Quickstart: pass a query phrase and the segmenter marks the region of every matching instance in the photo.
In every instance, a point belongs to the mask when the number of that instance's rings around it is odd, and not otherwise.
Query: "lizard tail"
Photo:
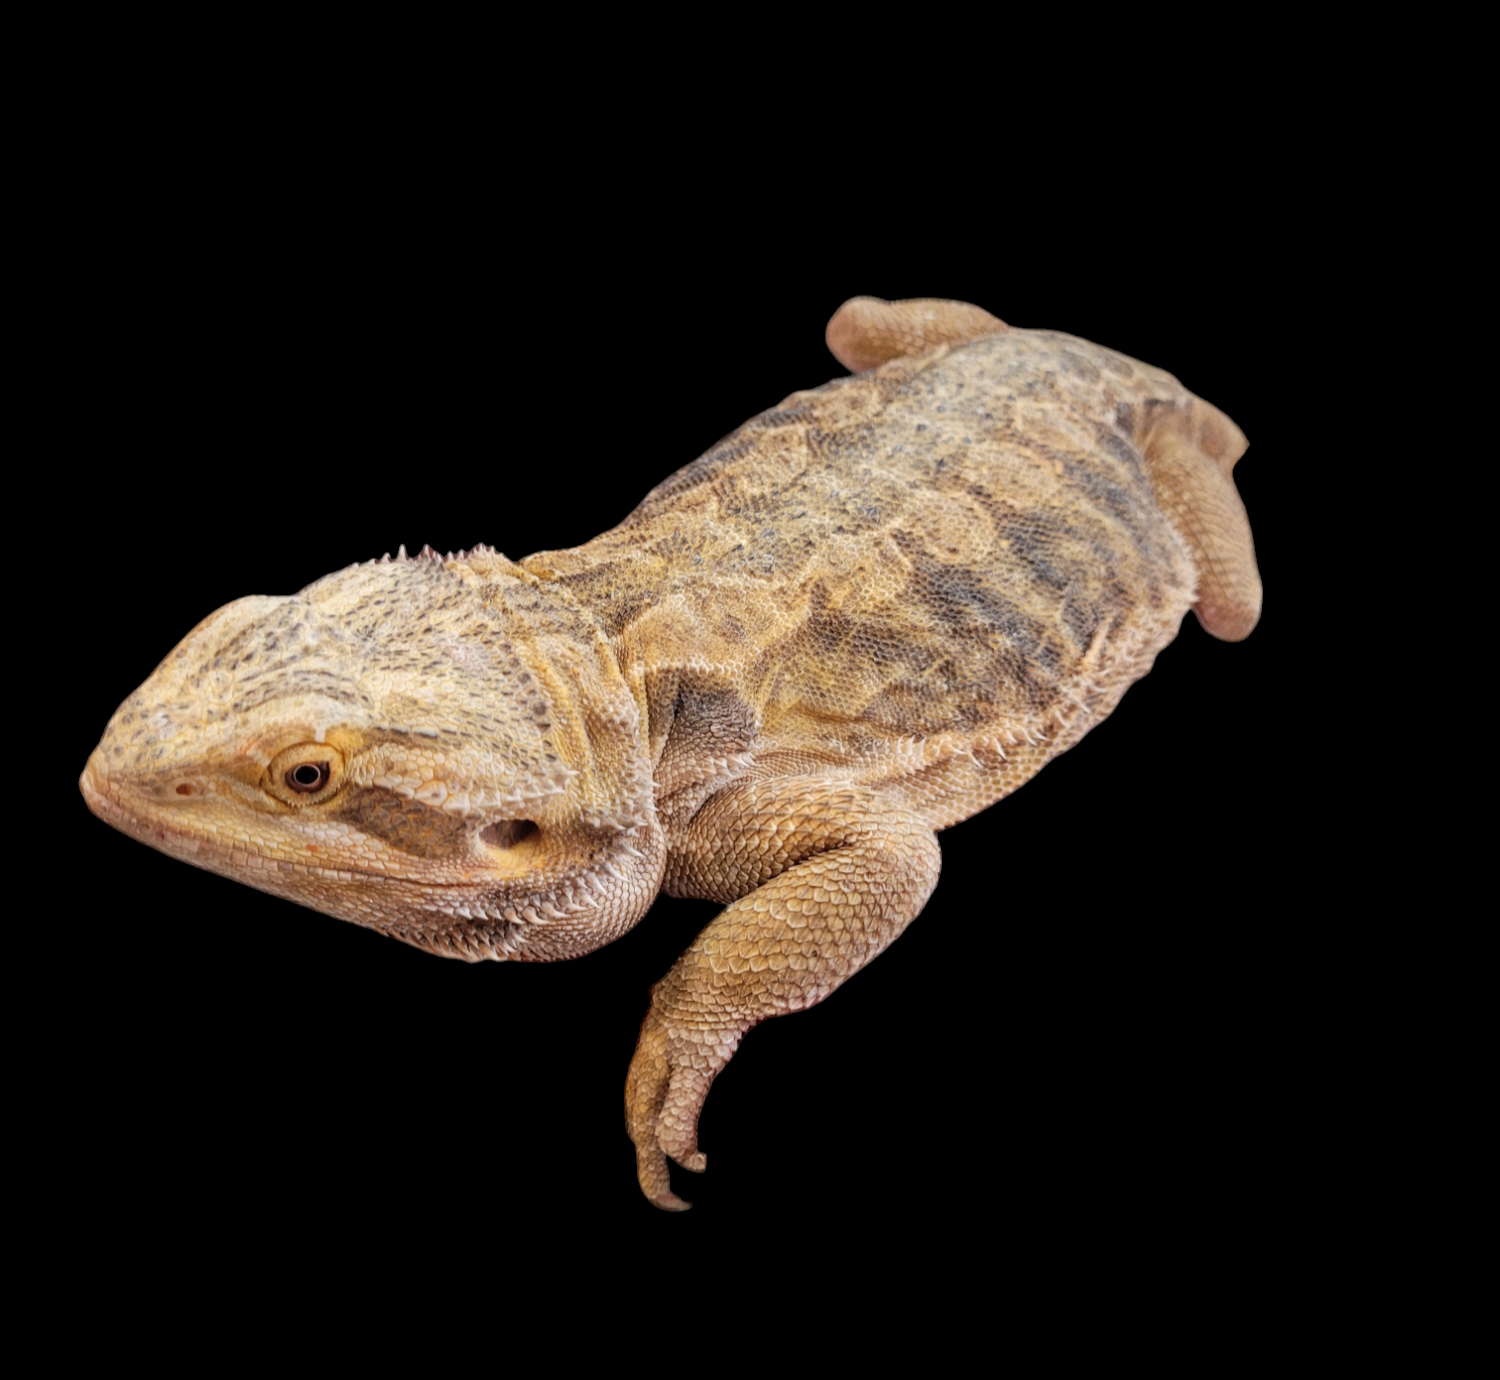
[[[871,297],[857,297],[845,302],[830,320],[825,334],[828,347],[841,364],[853,372],[868,370],[897,357],[919,353],[936,345],[958,343],[1007,330],[1007,324],[980,308],[967,303],[937,299],[911,299],[893,302]]]
[[[1248,517],[1232,476],[1232,469],[1249,444],[1239,426],[1212,405],[1194,397],[1185,406],[1159,409],[1141,440],[1157,503],[1189,543],[1198,571],[1198,598],[1194,608],[1205,630],[1222,639],[1237,642],[1250,634],[1261,616],[1262,592]]]

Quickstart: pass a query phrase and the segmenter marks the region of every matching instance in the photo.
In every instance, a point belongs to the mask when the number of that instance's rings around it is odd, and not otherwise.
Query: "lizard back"
[[[632,658],[658,673],[670,668],[741,702],[742,750],[773,742],[777,767],[839,773],[886,790],[942,828],[994,802],[1101,719],[1173,636],[1196,591],[1193,555],[1157,501],[1141,438],[1153,414],[1195,401],[1169,374],[1057,332],[1010,330],[959,345],[945,345],[788,397],[656,487],[619,526],[574,551],[538,553],[522,565],[567,587]]]

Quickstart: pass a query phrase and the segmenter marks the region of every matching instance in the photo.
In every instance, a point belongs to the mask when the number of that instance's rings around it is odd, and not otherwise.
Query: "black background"
[[[1148,1231],[1244,1231],[1270,1211],[1301,1112],[1286,1082],[1305,980],[1286,881],[1305,829],[1289,821],[1292,656],[1289,554],[1298,438],[1287,417],[1285,352],[1265,344],[1288,310],[1266,252],[1281,232],[1251,205],[1200,215],[1094,192],[964,178],[892,195],[889,178],[855,176],[837,186],[736,168],[695,201],[627,183],[578,188],[361,176],[314,163],[308,171],[242,182],[186,169],[103,196],[58,364],[76,386],[57,422],[59,453],[86,454],[93,480],[60,464],[56,480],[75,521],[91,652],[69,679],[79,769],[113,709],[200,618],[238,595],[290,593],[329,571],[398,547],[496,545],[511,556],[579,543],[623,518],[646,490],[760,409],[842,372],[821,344],[825,321],[848,295],[943,296],[975,301],[1015,325],[1060,328],[1166,368],[1238,421],[1252,441],[1235,474],[1250,513],[1268,596],[1262,625],[1243,645],[1216,643],[1192,618],[1112,717],[1010,799],[943,834],[944,874],[932,901],[892,950],[814,1011],[758,1027],[714,1086],[699,1129],[709,1172],[673,1176],[696,1210],[678,1221],[640,1197],[622,1114],[624,1077],[649,988],[716,908],[664,898],[628,937],[567,965],[467,965],[442,960],[167,859],[105,828],[72,796],[79,911],[59,961],[79,976],[66,1006],[90,1033],[76,1085],[97,1104],[101,1139],[153,1168],[117,1189],[126,1212],[278,1233],[314,1252],[331,1235],[403,1220],[524,1246],[536,1234],[574,1234],[581,1250],[626,1242],[755,1239],[789,1249],[835,1232],[952,1229],[986,1241],[1018,1233],[1042,1250]]]

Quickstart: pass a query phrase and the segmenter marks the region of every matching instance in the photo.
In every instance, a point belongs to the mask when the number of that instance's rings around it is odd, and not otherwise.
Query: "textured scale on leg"
[[[1163,410],[1149,425],[1142,443],[1159,504],[1182,533],[1193,552],[1199,580],[1195,611],[1207,631],[1224,640],[1239,641],[1248,636],[1258,622],[1262,604],[1262,585],[1256,563],[1248,517],[1232,477],[1232,469],[1249,445],[1243,433],[1224,413],[1197,398],[1179,410]]]
[[[707,1162],[697,1146],[697,1119],[714,1077],[731,1058],[744,1034],[761,1020],[813,1006],[887,947],[924,905],[937,881],[941,855],[931,826],[870,790],[842,782],[792,778],[755,781],[719,794],[693,821],[665,885],[670,892],[730,902],[654,989],[627,1083],[627,1124],[636,1147],[642,1191],[659,1206],[678,1210],[689,1206],[670,1191],[665,1156],[696,1172]]]
[[[912,299],[890,302],[871,297],[861,297],[848,300],[831,319],[826,330],[827,346],[842,365],[855,372],[871,369],[892,359],[918,354],[935,346],[969,341],[1008,329],[1006,323],[973,304],[937,299]]]

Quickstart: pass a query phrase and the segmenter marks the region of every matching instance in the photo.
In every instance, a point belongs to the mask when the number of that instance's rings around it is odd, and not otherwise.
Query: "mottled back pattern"
[[[657,487],[619,527],[572,551],[539,553],[521,564],[563,585],[598,616],[628,662],[689,674],[700,693],[713,687],[742,700],[747,748],[803,755],[816,770],[853,773],[910,801],[936,828],[954,823],[1012,790],[1108,709],[1172,636],[1193,599],[1195,575],[1189,551],[1158,508],[1140,442],[1142,420],[1190,397],[1169,375],[1059,332],[1011,331],[889,362],[875,371],[791,395]]]

